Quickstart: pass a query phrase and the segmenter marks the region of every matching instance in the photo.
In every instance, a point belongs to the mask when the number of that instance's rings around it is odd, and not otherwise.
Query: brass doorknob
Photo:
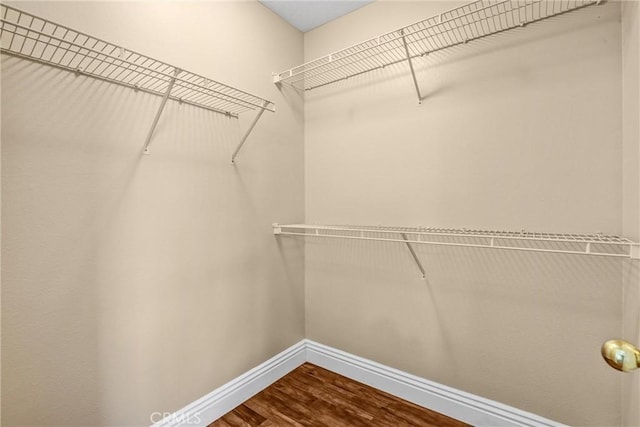
[[[629,372],[638,369],[640,366],[640,350],[632,344],[623,340],[609,340],[602,345],[601,349],[601,353],[606,362],[615,369],[625,372]]]

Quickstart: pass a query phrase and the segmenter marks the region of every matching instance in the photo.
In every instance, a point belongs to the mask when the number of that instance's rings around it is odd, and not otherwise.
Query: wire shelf
[[[124,86],[209,110],[234,116],[249,110],[261,110],[275,111],[274,103],[260,97],[127,49],[4,4],[0,8],[0,50],[5,53]]]
[[[598,234],[547,233],[524,231],[502,231],[421,227],[357,226],[291,224],[287,225],[273,224],[275,235],[291,235],[313,237],[322,237],[435,245],[454,246],[511,250],[603,256],[640,259],[640,244],[619,236]]]
[[[498,33],[591,5],[600,3],[600,0],[479,0],[357,44],[274,75],[274,83],[286,83],[301,89],[308,90],[316,88],[407,60],[411,63],[411,59]]]

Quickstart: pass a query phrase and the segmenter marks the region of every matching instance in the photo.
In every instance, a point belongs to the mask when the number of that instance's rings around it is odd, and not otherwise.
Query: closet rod
[[[3,53],[101,80],[120,85],[162,97],[162,102],[144,145],[146,151],[160,115],[167,100],[177,101],[235,118],[240,114],[248,110],[275,111],[275,104],[261,97],[174,66],[169,64],[48,20],[16,8],[2,4],[0,8],[0,51]]]

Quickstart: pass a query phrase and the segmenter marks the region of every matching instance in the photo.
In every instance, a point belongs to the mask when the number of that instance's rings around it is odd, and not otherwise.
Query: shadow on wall
[[[2,56],[2,198],[3,308],[2,313],[3,423],[16,426],[27,423],[67,425],[89,424],[148,425],[148,414],[159,409],[175,409],[175,399],[188,403],[194,397],[172,387],[183,382],[194,384],[200,373],[163,370],[162,365],[182,366],[174,360],[190,361],[193,346],[207,340],[199,330],[185,340],[165,323],[190,327],[203,322],[198,313],[207,313],[213,287],[202,286],[215,265],[210,258],[211,246],[228,237],[216,229],[226,221],[231,232],[241,227],[225,219],[235,207],[225,213],[219,209],[222,204],[247,206],[247,200],[230,199],[241,184],[228,160],[240,134],[238,120],[169,101],[151,142],[151,155],[142,155],[142,146],[161,98],[16,58]],[[174,297],[161,301],[159,296],[176,292],[190,295],[183,300]],[[168,390],[159,402],[148,397],[159,390]],[[190,315],[175,319],[183,304]],[[141,375],[151,369],[165,372],[161,375]],[[130,378],[141,378],[133,386]]]
[[[104,235],[134,178],[140,160],[141,146],[132,149],[127,146],[133,123],[127,116],[138,118],[142,107],[132,111],[133,102],[124,89],[11,57],[2,60],[3,108],[2,148],[3,248],[3,390],[12,392],[3,394],[3,421],[8,425],[18,425],[38,414],[40,424],[47,425],[53,418],[64,424],[83,419],[100,423],[104,414],[101,406],[104,391],[95,385],[103,381],[101,326],[101,285],[98,281]],[[74,402],[72,409],[61,403],[56,414],[40,412],[38,400],[32,398],[36,387],[43,399],[54,400],[66,392]],[[137,106],[144,106],[146,100],[138,98]],[[73,383],[75,388],[69,391],[64,385]]]
[[[634,261],[590,256],[519,252],[515,251],[415,245],[416,252],[425,268],[427,280],[423,282],[410,254],[402,243],[357,242],[326,238],[308,238],[306,245],[307,300],[315,302],[308,310],[308,337],[429,379],[561,421],[567,412],[573,412],[574,419],[587,424],[615,405],[615,391],[619,386],[618,379],[601,360],[599,349],[608,336],[620,330],[620,284],[622,267]],[[556,396],[554,406],[531,399],[529,388],[522,383]],[[601,398],[601,407],[586,411],[581,403],[595,391]],[[362,337],[356,342],[352,341],[354,336]]]
[[[295,115],[296,121],[300,122],[304,122],[304,109],[305,91],[298,89],[292,85],[282,84],[277,84],[276,87],[283,97],[288,104],[294,106],[298,106],[298,108],[292,108]]]

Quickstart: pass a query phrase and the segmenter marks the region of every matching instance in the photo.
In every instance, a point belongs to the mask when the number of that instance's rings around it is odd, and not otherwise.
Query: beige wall
[[[271,222],[296,220],[304,216],[303,184],[303,113],[300,99],[279,92],[271,82],[271,72],[302,61],[303,36],[257,2],[49,2],[16,4],[23,9],[276,101],[277,114],[265,113],[233,167],[229,158],[253,114],[249,112],[240,121],[169,101],[152,142],[150,156],[139,155],[160,98],[3,55],[2,68],[2,303],[2,426],[149,425],[151,412],[173,412],[304,338],[302,249],[296,241],[277,242],[271,233]]]
[[[622,5],[622,33],[623,119],[623,186],[624,192],[623,227],[625,235],[638,241],[640,236],[640,120],[640,3],[636,1],[624,1]],[[622,337],[640,346],[640,268],[636,262],[625,266],[623,280],[623,326]],[[640,373],[623,376],[624,382],[622,403],[624,425],[633,426],[640,426]]]
[[[637,336],[638,273],[629,262],[582,257],[445,248],[415,247],[428,272],[423,282],[403,245],[321,240],[273,239],[271,222],[425,225],[576,232],[609,232],[638,238],[638,129],[630,127],[639,101],[621,88],[638,83],[628,69],[636,64],[637,35],[621,40],[620,3],[611,2],[436,55],[415,65],[425,101],[418,107],[405,63],[307,93],[304,112],[300,93],[271,85],[269,74],[453,7],[454,2],[376,2],[303,37],[257,2],[127,2],[21,3],[17,6],[274,100],[279,112],[265,114],[232,168],[227,161],[252,113],[237,121],[169,102],[152,143],[150,157],[138,154],[159,99],[16,59],[2,57],[2,371],[2,425],[147,425],[150,413],[176,410],[302,338],[307,337],[439,382],[573,425],[638,425],[638,381],[610,370],[599,358],[599,345],[608,338]]]
[[[418,80],[426,100],[417,106],[406,63],[308,92],[305,99],[306,219],[308,223],[410,225],[540,231],[621,233],[623,210],[620,3],[609,2],[434,55],[416,64]],[[309,240],[306,246],[306,337],[418,375],[572,425],[612,426],[621,424],[621,376],[603,364],[599,351],[602,342],[621,333],[622,272],[626,261],[576,256],[492,251],[461,248],[416,247],[417,252],[427,271],[427,281],[421,281],[416,267],[403,244],[322,240]],[[305,34],[305,59],[310,59],[451,8],[456,3],[385,1],[369,5],[343,18]]]

